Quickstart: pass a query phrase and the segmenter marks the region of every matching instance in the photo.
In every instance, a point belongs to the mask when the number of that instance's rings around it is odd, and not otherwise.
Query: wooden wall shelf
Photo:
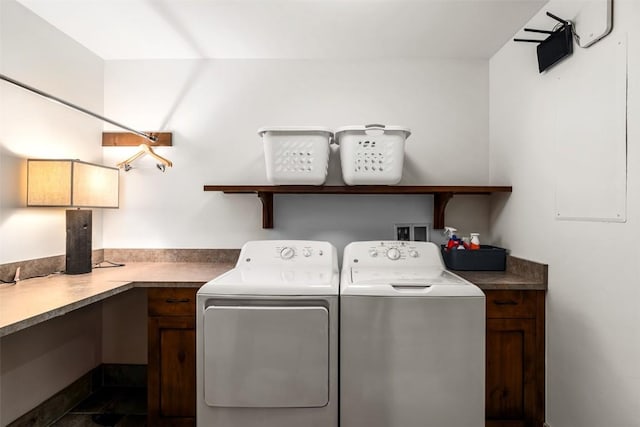
[[[274,194],[326,194],[331,195],[352,194],[372,195],[376,194],[397,195],[434,195],[433,229],[442,229],[445,225],[445,210],[448,202],[455,195],[487,195],[500,192],[507,193],[512,192],[512,186],[317,186],[295,185],[276,186],[260,185],[204,185],[204,191],[215,191],[230,194],[256,194],[261,200],[263,207],[262,212],[263,228],[270,229],[274,227],[273,206]]]

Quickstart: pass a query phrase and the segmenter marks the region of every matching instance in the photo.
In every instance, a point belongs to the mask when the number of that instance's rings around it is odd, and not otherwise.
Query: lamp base
[[[87,273],[91,272],[92,268],[92,210],[84,210],[76,209],[66,211],[66,262],[65,273],[73,275]]]

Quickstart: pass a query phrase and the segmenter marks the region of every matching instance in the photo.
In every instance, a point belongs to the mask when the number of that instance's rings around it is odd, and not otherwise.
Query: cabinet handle
[[[186,303],[190,302],[190,298],[169,298],[165,300],[168,303]]]
[[[517,305],[518,303],[517,301],[511,300],[495,300],[492,302],[496,305]]]

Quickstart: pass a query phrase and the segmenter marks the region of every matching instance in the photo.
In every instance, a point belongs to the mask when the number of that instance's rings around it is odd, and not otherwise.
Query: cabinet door
[[[533,427],[534,413],[536,406],[536,360],[535,319],[487,319],[486,350],[486,426],[517,427]]]
[[[148,424],[152,426],[195,426],[196,391],[195,322],[194,317],[149,317],[148,404]]]

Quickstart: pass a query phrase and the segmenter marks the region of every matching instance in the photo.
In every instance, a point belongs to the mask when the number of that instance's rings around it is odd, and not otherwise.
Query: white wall
[[[511,249],[513,255],[549,263],[549,290],[547,302],[547,420],[551,427],[623,427],[640,426],[637,404],[640,400],[640,313],[638,306],[640,295],[637,239],[640,232],[640,128],[639,123],[640,67],[639,32],[640,2],[617,0],[615,4],[614,29],[612,34],[589,49],[576,49],[573,56],[542,75],[538,74],[534,45],[508,42],[490,61],[490,157],[491,181],[496,184],[512,183],[514,192],[498,210],[492,212],[492,233],[498,242]],[[584,97],[610,84],[610,80],[591,76],[608,75],[616,64],[609,60],[625,37],[628,45],[628,158],[626,223],[556,220],[556,182],[571,178],[563,165],[576,159],[598,160],[595,153],[600,149],[607,151],[615,143],[613,138],[594,139],[593,134],[610,129],[611,121],[600,118],[576,127],[593,129],[566,158],[555,159],[559,142],[555,138],[556,120],[576,119],[571,112],[557,117],[554,106],[556,97],[562,96],[575,111],[598,107],[596,96]],[[576,12],[575,3],[551,1],[544,9],[571,20]],[[537,28],[553,25],[541,13],[527,26]],[[558,83],[560,77],[566,82],[584,77],[586,83],[581,89],[573,89],[572,84]],[[601,201],[594,197],[591,205],[595,209]],[[578,184],[576,192],[585,190]]]
[[[101,141],[102,122],[42,98],[6,82],[0,83],[0,197],[0,263],[65,254],[65,217],[63,208],[26,208],[26,158],[76,158],[87,161],[102,161]],[[13,0],[2,0],[0,4],[1,12],[0,39],[0,72],[24,83],[99,113],[103,105],[103,61]],[[93,248],[102,248],[102,222],[100,210],[94,210],[93,225]]]
[[[0,82],[0,263],[65,254],[65,217],[63,209],[25,208],[26,158],[78,158],[88,161],[100,161],[102,157],[100,141],[102,123],[66,108],[47,101],[5,82]],[[102,307],[98,304],[0,339],[0,425],[4,425],[68,385],[101,362],[101,335]],[[0,72],[62,98],[98,112],[102,111],[103,65],[101,60],[13,0],[0,0]],[[94,248],[102,248],[102,227],[101,214],[94,210],[93,227]]]
[[[483,60],[361,60],[357,61],[299,60],[158,60],[154,61],[107,61],[105,69],[105,115],[124,120],[139,129],[173,131],[174,147],[158,148],[157,152],[173,161],[175,165],[163,174],[156,169],[150,157],[134,163],[134,169],[122,175],[121,209],[105,213],[104,247],[238,248],[247,240],[269,238],[328,239],[340,248],[351,240],[392,238],[393,223],[432,221],[432,199],[427,196],[352,197],[346,196],[275,196],[275,229],[261,230],[261,205],[256,196],[203,193],[203,184],[264,184],[266,180],[262,143],[256,132],[258,128],[267,125],[319,125],[333,128],[349,124],[382,123],[409,126],[413,132],[406,145],[405,175],[401,184],[444,185],[488,184],[488,62]],[[486,197],[471,205],[461,197],[452,201],[448,212],[456,218],[474,216],[466,231],[486,233],[488,221]],[[104,151],[105,163],[115,164],[136,152],[137,148],[107,147]],[[327,184],[342,185],[338,157],[333,154]],[[466,215],[456,215],[456,209],[463,209]],[[453,224],[464,230],[465,223]]]

